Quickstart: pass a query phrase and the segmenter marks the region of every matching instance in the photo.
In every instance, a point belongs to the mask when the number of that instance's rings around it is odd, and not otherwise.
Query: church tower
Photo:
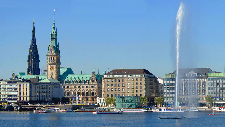
[[[48,45],[47,60],[47,78],[50,79],[54,79],[59,80],[60,70],[60,56],[59,43],[57,43],[57,28],[55,26],[55,21],[53,21],[52,32],[50,34],[50,39],[51,39],[49,47]]]
[[[27,74],[30,75],[39,75],[40,73],[39,62],[40,62],[39,58],[38,49],[36,44],[35,31],[34,21],[33,22],[32,38],[31,43],[29,50],[29,53],[27,62],[28,62]]]

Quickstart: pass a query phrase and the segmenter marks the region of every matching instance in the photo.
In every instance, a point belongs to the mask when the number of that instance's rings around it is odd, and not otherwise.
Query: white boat
[[[197,112],[200,111],[196,108],[191,108],[187,111],[192,112]]]
[[[56,111],[53,109],[41,109],[41,110],[37,112],[42,113],[51,113]]]
[[[59,109],[59,112],[72,112],[72,109]]]
[[[215,112],[225,112],[225,107],[214,107],[213,110]]]
[[[124,112],[122,111],[95,111],[97,112],[93,112],[93,114],[122,114]]]
[[[121,109],[121,111],[126,112],[147,112],[147,110],[143,109]]]
[[[159,109],[151,110],[154,112],[185,112],[181,109],[176,109],[178,110],[174,109],[163,108]]]

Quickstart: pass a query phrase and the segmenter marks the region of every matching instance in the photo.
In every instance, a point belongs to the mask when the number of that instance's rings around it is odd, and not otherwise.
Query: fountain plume
[[[179,49],[180,41],[180,33],[181,29],[182,21],[184,14],[184,5],[181,1],[180,6],[177,13],[176,22],[177,22],[176,29],[176,42],[177,40],[176,47],[176,52],[177,50],[176,55],[176,89],[175,94],[176,92],[175,98],[176,96],[175,101],[175,107],[177,111],[178,103],[178,92],[179,76],[179,57],[180,53]]]

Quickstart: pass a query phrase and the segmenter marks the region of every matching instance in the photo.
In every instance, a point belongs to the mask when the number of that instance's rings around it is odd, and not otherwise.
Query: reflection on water
[[[75,112],[67,113],[54,113],[38,114],[34,114],[31,112],[0,112],[0,121],[1,125],[8,126],[35,126],[117,126],[125,126],[129,127],[134,126],[134,127],[141,126],[173,126],[171,127],[178,126],[186,127],[191,126],[219,126],[223,125],[223,122],[225,117],[225,113],[218,113],[214,116],[208,116],[209,112],[192,112],[178,113],[177,116],[184,116],[187,118],[181,119],[157,119],[160,117],[173,117],[176,115],[173,113],[153,113],[149,112],[145,113],[134,113],[112,114],[97,114],[95,115],[91,113],[79,113]]]

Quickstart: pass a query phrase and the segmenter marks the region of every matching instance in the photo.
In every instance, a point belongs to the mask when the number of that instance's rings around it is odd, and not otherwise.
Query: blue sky
[[[50,42],[50,33],[52,28],[53,16],[53,10],[56,9],[55,21],[58,32],[58,42],[60,43],[61,57],[61,67],[71,67],[76,75],[82,71],[87,74],[92,72],[93,69],[99,69],[101,74],[105,71],[121,68],[132,69],[147,69],[155,75],[161,77],[175,70],[175,38],[176,14],[179,8],[180,0],[99,0],[75,0],[59,1],[61,0],[49,1],[19,0],[19,2],[15,0],[6,1],[0,0],[0,53],[1,57],[0,62],[0,79],[5,79],[11,77],[12,72],[27,72],[27,60],[29,47],[31,42],[32,24],[34,18],[36,30],[36,38],[39,52],[40,62],[40,68],[46,68],[46,60],[47,48]],[[185,6],[185,15],[182,27],[181,46],[181,67],[209,67],[213,70],[217,71],[224,72],[225,58],[225,53],[224,49],[225,45],[225,2],[221,0],[210,1],[198,0],[187,0],[183,2]]]

